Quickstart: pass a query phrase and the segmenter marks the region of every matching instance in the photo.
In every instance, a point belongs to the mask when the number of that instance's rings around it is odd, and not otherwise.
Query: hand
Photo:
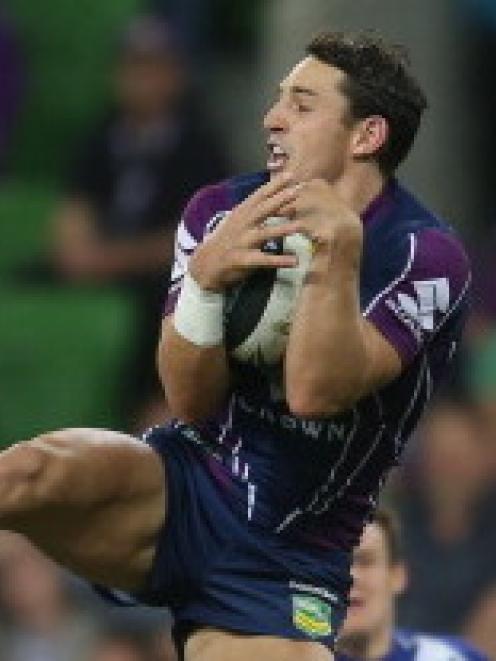
[[[323,180],[313,180],[299,184],[295,199],[280,210],[281,214],[291,219],[288,228],[306,235],[312,242],[315,258],[331,256],[333,262],[338,261],[359,269],[363,240],[363,226],[360,216],[351,209],[339,198],[331,185]]]
[[[279,210],[295,201],[298,189],[290,175],[284,174],[263,185],[226,215],[212,233],[208,235],[192,256],[189,265],[190,274],[201,287],[208,290],[219,291],[242,279],[254,268],[268,268],[293,267],[298,264],[295,255],[273,255],[262,250],[263,245],[269,240],[278,239],[295,232],[291,222],[268,226],[263,224],[268,217],[282,215]]]

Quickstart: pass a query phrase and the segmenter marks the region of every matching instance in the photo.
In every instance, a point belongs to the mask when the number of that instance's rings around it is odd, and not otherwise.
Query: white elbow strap
[[[193,344],[203,347],[222,345],[224,339],[224,324],[223,319],[224,297],[223,293],[209,291],[202,289],[189,273],[185,273],[182,289],[177,303],[173,318],[173,325],[179,334]]]

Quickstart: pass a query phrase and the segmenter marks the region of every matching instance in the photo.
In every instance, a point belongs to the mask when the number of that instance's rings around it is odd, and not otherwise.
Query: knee
[[[6,515],[22,511],[41,509],[45,503],[54,502],[61,498],[64,469],[64,457],[63,448],[58,434],[46,434],[30,440],[18,443],[0,454],[0,514]]]

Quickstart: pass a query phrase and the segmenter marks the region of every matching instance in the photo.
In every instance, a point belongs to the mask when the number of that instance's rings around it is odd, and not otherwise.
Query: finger
[[[296,183],[293,175],[290,171],[285,173],[279,174],[271,178],[269,182],[259,187],[256,191],[246,198],[245,202],[257,204],[271,197],[280,191],[295,184]]]
[[[275,255],[258,250],[250,250],[243,253],[241,267],[248,268],[287,268],[296,267],[298,264],[298,259],[296,255],[292,254]]]
[[[298,194],[298,187],[294,186],[290,188],[284,188],[270,198],[260,202],[254,207],[247,208],[244,202],[237,207],[239,220],[237,224],[239,228],[244,227],[249,228],[261,224],[270,216],[279,215],[279,209],[294,202]]]
[[[278,214],[282,217],[286,219],[291,220],[295,218],[297,214],[298,207],[297,200],[291,200],[291,201],[281,206],[278,211]]]
[[[313,207],[311,201],[307,198],[299,194],[295,199],[290,201],[284,205],[280,207],[278,213],[285,218],[302,220],[309,217],[311,215]]]
[[[236,206],[224,219],[229,219],[229,224],[236,224],[240,230],[244,227],[249,227],[265,220],[268,216],[277,212],[278,207],[294,199],[296,189],[295,185],[289,186],[290,176],[280,177],[274,186],[272,197],[266,198],[266,194],[259,189]]]
[[[280,210],[285,207],[295,202],[299,194],[299,186],[298,185],[283,189],[258,204],[253,220],[253,224],[257,224],[263,222],[269,217],[275,215],[281,215]]]
[[[284,221],[277,225],[265,225],[254,228],[247,234],[247,245],[252,246],[259,245],[271,240],[283,238],[296,233],[301,232],[301,228],[299,224],[291,221]]]

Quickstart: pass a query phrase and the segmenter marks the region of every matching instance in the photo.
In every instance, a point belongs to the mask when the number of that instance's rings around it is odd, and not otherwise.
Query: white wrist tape
[[[174,327],[179,334],[193,344],[204,347],[222,345],[224,338],[224,329],[223,316],[224,298],[223,294],[202,289],[189,273],[185,273],[182,289],[177,302],[173,318]]]

